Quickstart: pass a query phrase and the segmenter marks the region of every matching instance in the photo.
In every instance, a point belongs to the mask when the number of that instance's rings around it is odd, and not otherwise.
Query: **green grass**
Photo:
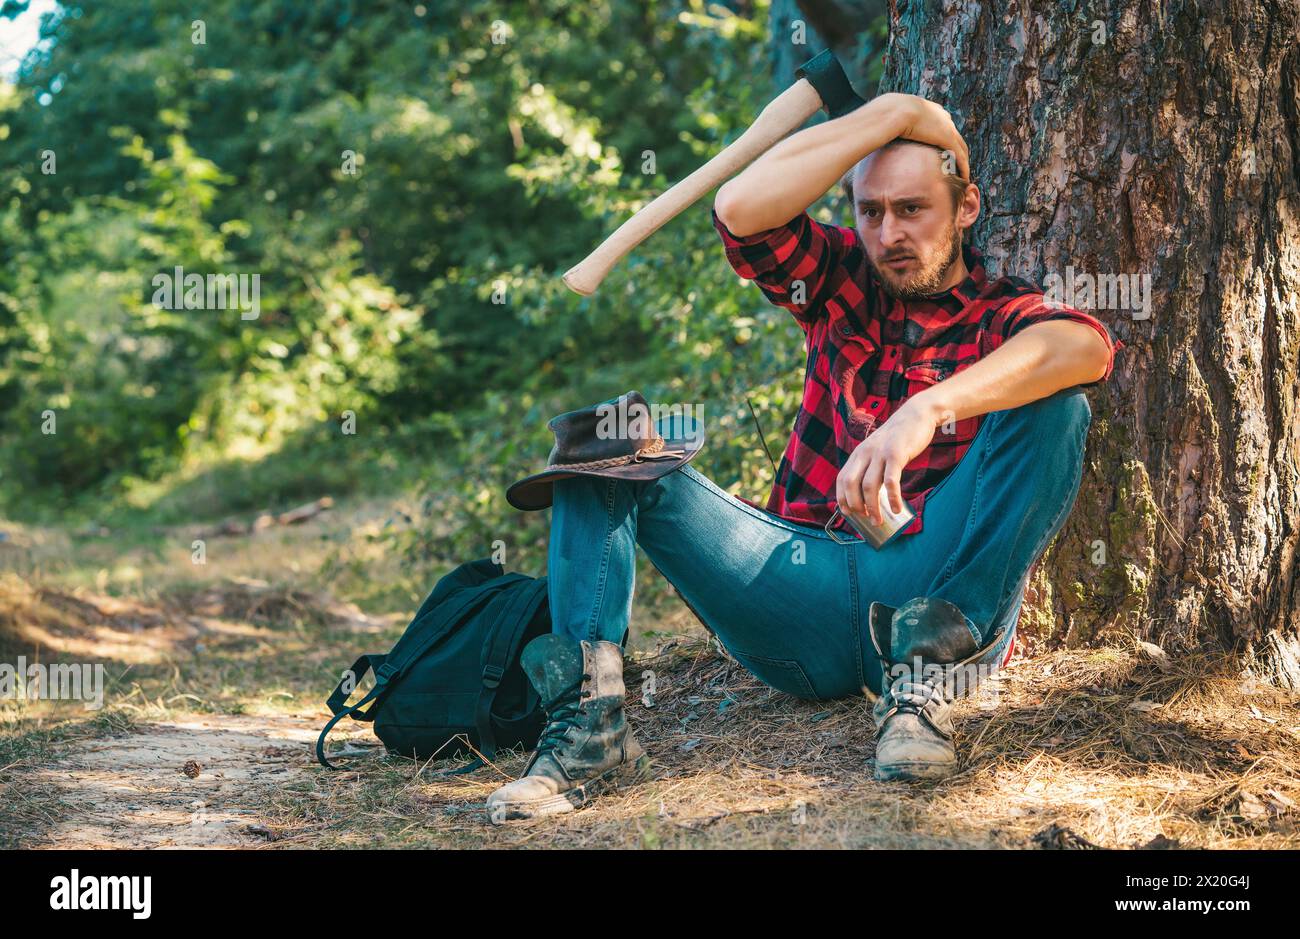
[[[327,495],[334,497],[392,495],[417,485],[428,477],[436,455],[448,446],[446,436],[435,421],[391,431],[378,427],[353,435],[343,435],[335,425],[317,425],[289,437],[279,446],[265,451],[245,442],[246,454],[240,458],[220,453],[215,446],[200,450],[156,479],[114,476],[96,489],[71,499],[59,499],[56,493],[0,490],[0,505],[5,516],[20,523],[75,529],[93,524],[116,530],[205,523],[234,515],[281,510]]]

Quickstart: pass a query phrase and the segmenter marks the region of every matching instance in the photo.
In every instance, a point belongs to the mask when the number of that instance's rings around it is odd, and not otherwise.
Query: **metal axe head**
[[[806,78],[821,98],[823,108],[830,118],[834,119],[850,112],[864,104],[864,100],[855,92],[839,62],[831,50],[827,49],[807,61],[796,70],[796,78]]]

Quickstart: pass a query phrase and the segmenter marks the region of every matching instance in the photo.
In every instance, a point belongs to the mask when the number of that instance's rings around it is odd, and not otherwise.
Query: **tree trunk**
[[[774,86],[774,95],[784,91],[795,79],[795,70],[810,58],[828,47],[833,50],[857,93],[866,100],[875,96],[881,73],[881,60],[886,33],[887,0],[772,0],[769,16]]]
[[[1082,489],[1068,524],[1036,569],[1020,624],[1047,644],[1082,644],[1107,634],[1131,633],[1171,649],[1212,646],[1240,650],[1251,669],[1290,689],[1300,689],[1300,588],[1295,566],[1300,527],[1300,193],[1300,7],[1293,0],[1072,5],[1026,0],[1008,6],[894,0],[882,90],[916,93],[947,106],[968,143],[984,206],[973,234],[992,270],[1063,288],[1065,302],[1097,314],[1123,342],[1111,380],[1090,393],[1094,416]],[[1114,292],[1119,274],[1150,276],[1149,308]],[[1087,298],[1088,276],[1109,288]]]

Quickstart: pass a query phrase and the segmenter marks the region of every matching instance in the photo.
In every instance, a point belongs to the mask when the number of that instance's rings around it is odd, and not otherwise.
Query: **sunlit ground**
[[[718,651],[652,571],[645,573],[636,612],[637,654],[627,662],[630,688],[647,667],[657,674],[652,708],[632,695],[629,716],[654,761],[653,777],[557,821],[524,828],[493,828],[480,810],[489,791],[523,767],[524,755],[511,755],[467,777],[435,780],[432,767],[385,757],[364,725],[343,726],[335,736],[342,770],[316,768],[309,748],[326,715],[322,699],[357,653],[387,650],[427,586],[366,538],[392,511],[379,501],[346,501],[300,525],[210,540],[206,564],[192,564],[188,528],[133,533],[130,538],[6,526],[5,575],[0,581],[0,659],[106,663],[105,707],[89,712],[76,702],[0,702],[0,843],[12,846],[679,846],[1298,847],[1300,716],[1292,699],[1243,683],[1221,657],[1157,661],[1131,647],[1056,653],[1013,663],[996,686],[996,707],[963,701],[958,724],[963,765],[958,776],[930,789],[878,784],[871,779],[872,732],[865,700],[802,703],[766,688]],[[405,581],[405,594],[375,587]]]

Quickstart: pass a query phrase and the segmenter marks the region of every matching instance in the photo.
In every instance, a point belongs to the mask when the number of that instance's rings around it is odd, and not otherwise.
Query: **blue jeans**
[[[865,625],[872,601],[896,607],[915,597],[940,597],[961,608],[979,648],[992,642],[981,662],[1001,663],[1010,647],[1030,568],[1063,525],[1077,494],[1091,412],[1083,391],[1074,387],[1015,409],[987,414],[968,452],[926,499],[922,532],[899,536],[878,550],[863,542],[839,544],[818,527],[789,522],[737,500],[688,465],[650,482],[574,477],[554,483],[548,574],[553,630],[580,639],[622,642],[630,622],[637,544],[731,654],[761,681],[781,691],[806,699],[831,699],[880,689],[882,672]]]

